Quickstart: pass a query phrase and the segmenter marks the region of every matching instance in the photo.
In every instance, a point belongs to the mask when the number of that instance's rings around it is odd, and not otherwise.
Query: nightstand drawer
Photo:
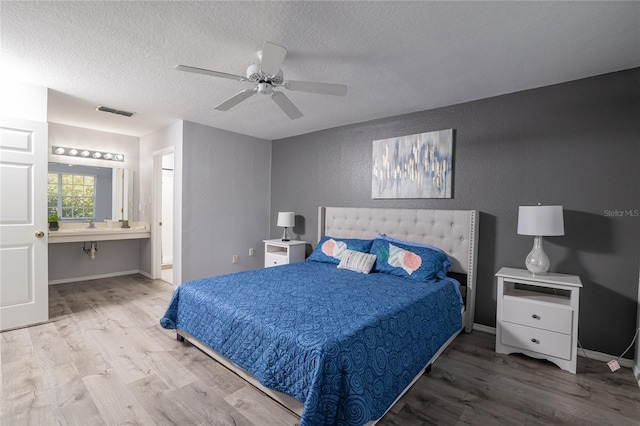
[[[502,320],[546,330],[567,334],[572,334],[572,317],[573,311],[569,306],[553,305],[543,303],[505,295],[503,301]]]
[[[511,346],[527,350],[568,360],[571,359],[572,348],[571,347],[572,336],[567,334],[558,333],[512,323],[506,321],[502,323],[502,343]]]
[[[288,262],[288,258],[285,251],[285,253],[266,253],[265,256],[265,267],[269,267],[282,265],[286,265]]]

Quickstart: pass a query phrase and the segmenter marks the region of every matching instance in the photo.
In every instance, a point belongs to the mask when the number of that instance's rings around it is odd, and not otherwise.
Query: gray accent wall
[[[495,271],[504,266],[524,268],[524,260],[533,245],[532,237],[518,235],[516,231],[518,206],[541,203],[564,205],[566,236],[545,238],[545,249],[551,260],[551,271],[579,275],[583,283],[580,306],[579,338],[583,348],[618,356],[629,345],[635,331],[638,290],[638,271],[640,224],[640,171],[640,68],[441,108],[350,125],[274,141],[272,145],[270,233],[273,239],[282,233],[275,225],[278,211],[296,211],[295,237],[316,244],[318,205],[411,208],[475,209],[481,211],[476,310],[476,323],[495,327],[496,299]],[[455,129],[454,156],[454,186],[452,199],[371,200],[371,172],[372,140],[450,128]]]
[[[182,187],[182,282],[199,278],[263,267],[264,261],[262,241],[269,237],[269,213],[271,181],[271,141],[256,138],[209,127],[205,125],[184,121]],[[231,263],[234,255],[238,255],[238,264]],[[249,256],[249,248],[254,248],[254,256]]]

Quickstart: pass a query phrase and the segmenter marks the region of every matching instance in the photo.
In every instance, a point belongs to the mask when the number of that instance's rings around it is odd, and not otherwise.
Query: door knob
[[[36,237],[39,238],[43,238],[45,234],[44,233],[43,231],[37,231],[35,234]]]

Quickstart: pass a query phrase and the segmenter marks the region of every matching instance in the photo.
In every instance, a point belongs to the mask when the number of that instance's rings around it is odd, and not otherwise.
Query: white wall
[[[31,120],[41,122],[47,122],[47,109],[48,89],[43,87],[31,85],[3,79],[0,83],[0,116],[12,117]]]
[[[271,141],[238,134],[186,121],[184,127],[182,201],[182,248],[183,281],[263,267],[263,240],[269,237],[269,224],[271,173]],[[232,258],[236,254],[240,261],[233,265]],[[249,248],[254,248],[254,256],[249,256]]]

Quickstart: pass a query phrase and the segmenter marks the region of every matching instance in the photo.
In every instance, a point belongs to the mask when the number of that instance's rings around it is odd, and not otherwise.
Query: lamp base
[[[527,269],[533,274],[543,275],[547,273],[549,269],[550,263],[549,259],[543,249],[542,244],[543,236],[535,236],[533,248],[526,258],[525,263]]]
[[[281,240],[284,241],[290,241],[289,237],[288,236],[288,228],[286,227],[284,227],[283,235]]]

